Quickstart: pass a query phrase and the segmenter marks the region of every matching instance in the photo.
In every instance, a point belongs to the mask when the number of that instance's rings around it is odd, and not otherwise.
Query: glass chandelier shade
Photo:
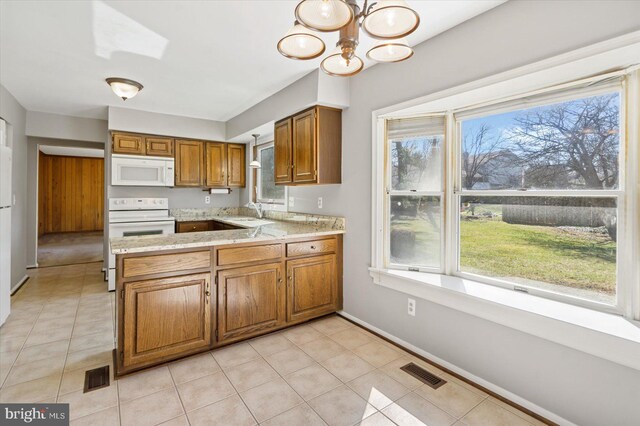
[[[321,64],[321,69],[326,73],[333,76],[341,76],[345,77],[354,75],[361,71],[364,65],[363,61],[358,57],[354,55],[348,60],[342,56],[342,51],[338,50],[337,52],[326,57]]]
[[[303,0],[297,6],[295,10],[295,14],[297,21],[308,28],[322,32],[329,32],[338,30],[348,24],[354,17],[353,9],[343,0]]]
[[[277,47],[279,52],[286,57],[294,59],[306,60],[315,58],[323,54],[325,50],[325,45],[322,39],[313,34],[310,30],[306,28],[296,21],[294,25],[278,43]]]
[[[414,53],[411,47],[409,47],[405,39],[398,39],[387,41],[381,40],[372,48],[367,53],[367,57],[378,62],[399,62],[410,58]]]
[[[142,84],[135,81],[123,78],[115,78],[107,78],[106,81],[109,85],[114,93],[118,96],[125,100],[132,98],[138,94],[143,88]]]
[[[419,25],[420,20],[418,14],[407,5],[406,1],[402,0],[380,0],[373,5],[370,12],[365,18],[362,25],[366,32],[374,38],[383,39],[394,39],[404,37],[413,32]]]

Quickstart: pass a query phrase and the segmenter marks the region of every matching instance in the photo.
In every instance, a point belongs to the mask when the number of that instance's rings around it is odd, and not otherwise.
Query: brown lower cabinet
[[[334,254],[287,261],[288,298],[287,321],[296,321],[309,319],[336,311],[338,302],[337,293],[336,258]]]
[[[175,277],[131,282],[125,285],[123,294],[124,322],[124,342],[122,359],[123,365],[142,365],[170,358],[175,355],[207,348],[211,345],[211,305],[210,274],[205,273]]]
[[[121,375],[269,332],[337,311],[342,308],[342,234],[317,238],[305,238],[237,244],[215,247],[117,255],[117,319],[118,336],[116,352],[116,376]],[[173,257],[180,258],[171,268],[165,267]]]
[[[217,272],[217,280],[219,288],[218,301],[218,340],[223,341],[238,340],[246,336],[252,335],[259,331],[273,328],[285,322],[285,308],[286,296],[282,282],[283,270],[281,263],[272,263],[270,264],[228,269]]]

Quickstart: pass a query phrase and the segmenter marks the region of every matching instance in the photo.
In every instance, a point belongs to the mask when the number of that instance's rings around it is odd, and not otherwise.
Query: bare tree
[[[538,183],[542,186],[552,185],[558,178],[558,173],[574,172],[586,188],[613,188],[618,184],[619,114],[619,96],[614,94],[586,98],[574,101],[561,103],[549,108],[539,108],[531,110],[527,113],[515,118],[518,125],[513,128],[510,138],[516,145],[522,162],[533,176],[538,175]]]
[[[503,140],[502,136],[494,136],[490,134],[491,129],[487,124],[483,124],[474,132],[468,132],[463,135],[462,169],[464,173],[463,180],[464,188],[471,189],[478,181],[481,170],[486,166],[489,161],[497,159],[501,154],[501,149],[503,144]]]

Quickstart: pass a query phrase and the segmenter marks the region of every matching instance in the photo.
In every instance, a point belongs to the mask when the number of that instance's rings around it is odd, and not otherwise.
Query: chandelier
[[[405,60],[413,55],[413,50],[403,38],[417,29],[420,20],[418,14],[408,6],[405,0],[379,0],[370,4],[365,0],[362,9],[358,5],[356,0],[303,0],[296,7],[294,25],[278,43],[277,47],[281,54],[292,59],[307,60],[319,57],[325,52],[325,43],[312,31],[327,32],[340,31],[339,39],[333,52],[322,60],[320,67],[327,74],[337,76],[352,76],[361,71],[364,65],[362,60],[355,52],[359,42],[359,32],[360,28],[379,42],[365,54],[368,58],[378,62],[397,62]]]

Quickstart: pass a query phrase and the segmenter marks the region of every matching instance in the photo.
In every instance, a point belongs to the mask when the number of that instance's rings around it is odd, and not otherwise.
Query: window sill
[[[521,293],[457,277],[419,272],[369,268],[370,273],[376,284],[405,293],[515,329],[634,369],[640,370],[640,322],[629,320],[619,316]]]

